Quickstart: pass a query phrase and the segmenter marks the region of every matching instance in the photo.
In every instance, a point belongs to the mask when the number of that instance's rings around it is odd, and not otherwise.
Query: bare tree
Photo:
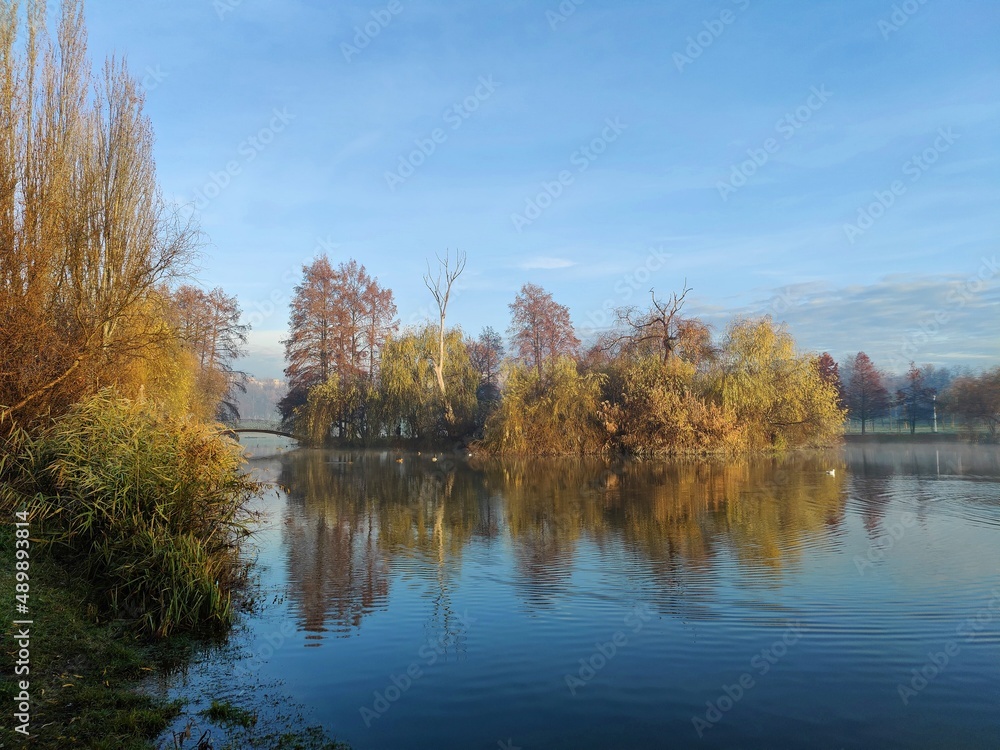
[[[619,326],[624,326],[624,331],[607,337],[603,344],[603,349],[611,351],[638,351],[651,350],[657,352],[665,363],[675,352],[680,341],[685,338],[702,338],[701,332],[693,330],[691,324],[680,316],[687,295],[691,290],[685,281],[684,287],[679,294],[675,292],[665,301],[656,300],[654,289],[650,289],[651,299],[651,306],[646,312],[640,312],[634,307],[619,308],[616,312]]]
[[[453,412],[447,396],[444,374],[446,364],[445,329],[447,308],[453,284],[464,270],[467,258],[465,252],[457,251],[453,267],[447,250],[444,260],[437,255],[438,266],[437,275],[433,277],[429,259],[427,263],[427,273],[423,278],[425,284],[431,293],[438,307],[438,336],[437,357],[431,363],[445,407],[445,417],[450,424],[453,420]]]

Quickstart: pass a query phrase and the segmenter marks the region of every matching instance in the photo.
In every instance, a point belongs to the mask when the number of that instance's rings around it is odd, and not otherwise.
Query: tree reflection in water
[[[846,473],[839,452],[752,460],[651,462],[588,460],[431,461],[427,456],[311,450],[284,456],[279,480],[290,492],[283,533],[291,598],[299,615],[299,626],[320,640],[327,631],[345,635],[359,627],[367,614],[386,606],[390,586],[409,581],[424,585],[434,601],[434,632],[448,633],[461,627],[449,597],[470,545],[511,544],[515,569],[513,583],[527,608],[550,608],[581,569],[599,572],[601,561],[613,559],[618,568],[631,566],[658,583],[660,605],[695,618],[712,591],[712,571],[720,565],[739,565],[754,572],[750,585],[777,585],[784,571],[796,565],[810,537],[836,538],[844,514]],[[828,468],[842,468],[833,477]]]

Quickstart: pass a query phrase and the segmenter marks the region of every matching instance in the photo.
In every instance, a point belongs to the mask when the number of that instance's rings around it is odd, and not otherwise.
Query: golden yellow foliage
[[[602,452],[606,446],[606,434],[599,420],[603,376],[592,374],[580,374],[574,361],[567,357],[560,357],[551,362],[541,379],[536,368],[510,364],[506,372],[506,386],[501,404],[486,422],[483,445],[488,451],[499,454],[523,454],[546,455],[583,454]]]

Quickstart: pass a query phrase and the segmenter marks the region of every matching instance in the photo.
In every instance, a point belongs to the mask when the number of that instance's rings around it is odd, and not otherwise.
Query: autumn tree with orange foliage
[[[618,329],[610,332],[579,362],[565,356],[547,357],[546,325],[562,329],[562,342],[571,334],[568,309],[555,305],[543,290],[527,285],[512,308],[515,317],[511,327],[519,360],[508,367],[503,400],[486,422],[483,449],[502,454],[626,453],[635,455],[728,454],[832,444],[840,438],[844,418],[835,386],[823,380],[812,356],[798,352],[789,333],[766,317],[734,320],[720,344],[713,343],[709,327],[701,321],[680,315],[688,288],[662,302],[653,295],[648,312],[630,308],[620,311]],[[552,361],[547,374],[538,364]]]
[[[534,369],[540,382],[543,376],[543,367],[563,356],[575,357],[578,352],[580,341],[575,334],[567,307],[555,302],[551,294],[536,284],[524,284],[510,307],[511,323],[508,331],[512,341],[515,357],[527,366]]]
[[[887,413],[890,405],[890,396],[884,382],[885,374],[877,368],[867,354],[860,352],[846,360],[846,385],[844,390],[845,402],[851,417],[861,420],[861,433],[865,435],[867,422],[871,421],[874,425],[874,419]]]
[[[838,396],[838,400],[842,403],[844,396],[844,386],[841,378],[839,365],[834,359],[831,354],[827,352],[823,352],[816,360],[816,367],[820,377],[824,382],[832,386],[836,389]]]
[[[969,375],[957,378],[951,384],[945,395],[945,402],[950,411],[959,418],[968,432],[974,435],[978,429],[984,428],[991,441],[997,441],[1000,437],[1000,366],[977,375]]]
[[[354,260],[343,262],[334,268],[325,254],[303,268],[303,279],[295,288],[292,302],[289,337],[284,342],[289,393],[279,405],[285,421],[294,427],[298,417],[309,421],[311,435],[323,437],[331,425],[318,426],[325,418],[315,416],[319,411],[330,416],[342,437],[367,432],[366,408],[379,368],[381,353],[388,339],[398,326],[392,292],[384,287]],[[317,391],[310,402],[310,391],[320,386],[324,387],[322,399]]]
[[[246,374],[233,368],[233,363],[245,354],[249,326],[241,322],[242,312],[235,296],[228,295],[219,287],[208,292],[190,285],[182,285],[171,296],[174,323],[183,346],[189,351],[196,365],[196,396],[202,409],[215,411],[214,416],[223,421],[238,419],[237,394],[245,391]]]

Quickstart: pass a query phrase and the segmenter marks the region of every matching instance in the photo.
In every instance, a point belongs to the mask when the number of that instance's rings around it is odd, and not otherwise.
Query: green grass
[[[200,714],[212,721],[221,724],[228,724],[248,728],[255,726],[257,722],[257,714],[238,707],[227,701],[213,700],[210,707]]]
[[[38,547],[32,548],[30,575],[31,662],[30,685],[32,700],[30,740],[13,731],[10,712],[0,732],[0,747],[63,748],[92,748],[96,750],[153,750],[196,749],[199,737],[208,729],[198,718],[232,731],[213,732],[215,750],[349,750],[347,745],[330,740],[320,727],[305,727],[300,720],[277,731],[257,724],[257,710],[214,699],[207,710],[191,718],[192,731],[187,739],[156,740],[184,714],[186,700],[163,700],[139,691],[141,680],[182,667],[203,643],[182,635],[156,640],[140,633],[133,622],[96,618],[95,589],[76,572],[70,571]],[[0,611],[14,611],[14,535],[11,523],[0,524]],[[8,637],[0,654],[0,701],[11,707],[18,690],[14,674],[15,648]]]
[[[972,429],[949,418],[943,418],[939,420],[936,433],[932,425],[922,421],[917,424],[915,435],[933,435],[946,439],[958,437],[963,438],[985,438],[988,434],[985,428],[977,426]],[[912,436],[909,424],[904,421],[884,419],[875,419],[874,426],[870,420],[866,425],[865,435],[901,435]],[[860,421],[852,419],[845,423],[845,435],[862,435]]]
[[[12,731],[10,715],[3,723],[6,746],[29,746],[35,748],[94,748],[98,750],[149,750],[154,739],[182,709],[182,703],[161,701],[133,690],[138,679],[186,659],[191,643],[175,640],[154,645],[137,635],[135,628],[110,622],[96,623],[88,612],[94,609],[89,585],[48,558],[37,548],[32,550],[30,592],[31,643],[30,692],[32,698],[31,737],[28,741]],[[0,526],[0,601],[4,612],[14,611],[14,534],[9,522]],[[0,701],[10,707],[17,690],[14,672],[15,655],[9,638],[0,656]]]

